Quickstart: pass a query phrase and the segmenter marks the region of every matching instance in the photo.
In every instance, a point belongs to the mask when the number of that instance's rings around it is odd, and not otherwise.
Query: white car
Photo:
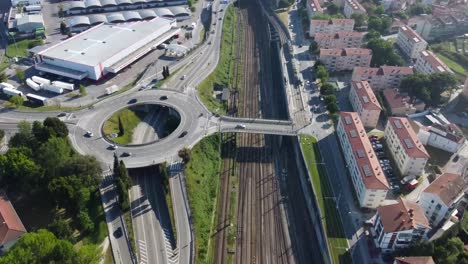
[[[243,124],[237,124],[236,127],[238,129],[244,129],[247,127]]]
[[[114,144],[112,144],[108,147],[110,147],[110,149],[114,150],[118,149],[118,146]]]

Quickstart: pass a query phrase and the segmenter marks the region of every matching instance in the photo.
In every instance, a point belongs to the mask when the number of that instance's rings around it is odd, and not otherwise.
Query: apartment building
[[[385,130],[384,137],[393,158],[401,174],[405,176],[408,175],[420,176],[423,172],[426,164],[430,156],[429,155],[422,143],[417,136],[410,123],[408,118],[398,117],[389,117]]]
[[[407,57],[414,59],[418,58],[420,52],[426,50],[428,43],[415,31],[411,28],[407,26],[402,26],[399,30],[396,43]]]
[[[353,48],[357,48],[361,47],[363,38],[363,33],[354,31],[339,31],[341,32],[334,33],[320,32],[315,34],[314,40],[317,44],[319,48],[324,49],[332,49]]]
[[[407,256],[403,257],[396,257],[393,263],[394,264],[436,264],[431,256]]]
[[[413,69],[410,67],[386,66],[382,66],[378,68],[366,67],[355,67],[352,74],[352,81],[368,81],[373,89],[377,91],[389,88],[399,87],[401,81],[405,76],[413,74]]]
[[[376,214],[373,219],[374,221],[374,228],[376,235],[376,244],[385,253],[389,253],[399,249],[405,248],[420,240],[426,240],[428,231],[431,229],[429,222],[425,215],[422,207],[416,203],[409,201],[400,198],[397,203],[379,207]]]
[[[416,113],[417,112],[422,112],[425,108],[425,103],[418,99],[414,99],[412,102],[410,97],[405,93],[400,93],[397,88],[389,88],[383,90],[384,99],[387,105],[387,110],[389,110],[392,115],[399,116],[404,116]]]
[[[365,127],[376,128],[382,108],[369,84],[367,81],[351,81],[351,88],[349,94],[349,99],[353,108],[358,114],[364,126]]]
[[[384,201],[389,189],[389,185],[375,153],[365,131],[363,124],[356,112],[341,112],[337,129],[338,136],[346,162],[359,203],[361,207],[372,208],[376,208]]]
[[[310,22],[310,27],[309,36],[314,37],[316,33],[322,32],[331,33],[336,33],[342,31],[353,31],[354,25],[354,19],[333,19],[325,20],[315,19],[311,19]]]
[[[421,126],[417,134],[422,143],[425,145],[431,146],[451,153],[456,153],[464,144],[466,140],[463,133],[457,125],[452,123],[444,124],[434,123],[429,126]]]
[[[453,71],[435,55],[435,54],[428,50],[424,50],[420,52],[418,57],[414,66],[414,69],[419,72],[426,74],[438,73],[442,73],[446,72],[449,73],[453,73]]]
[[[467,204],[464,192],[468,190],[468,186],[464,179],[460,174],[444,173],[435,179],[430,185],[425,188],[421,194],[418,202],[422,208],[432,227],[435,227],[447,220],[453,213],[457,213],[458,209],[464,211]]]
[[[320,4],[319,0],[308,0],[307,3],[307,10],[309,18],[309,19],[318,14],[323,14],[323,9]]]
[[[344,0],[344,7],[343,12],[346,18],[351,18],[351,15],[356,13],[360,14],[364,14],[366,13],[366,9],[356,0]]]
[[[345,48],[343,49],[320,49],[319,60],[324,64],[325,68],[329,71],[339,71],[352,70],[356,67],[365,67],[369,66],[372,56],[372,52],[370,49],[352,48]]]

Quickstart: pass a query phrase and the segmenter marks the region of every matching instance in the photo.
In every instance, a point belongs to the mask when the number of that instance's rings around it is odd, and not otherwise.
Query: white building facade
[[[420,52],[426,50],[428,43],[415,31],[409,27],[405,26],[400,27],[396,43],[401,49],[405,54],[407,56],[412,59],[417,59]]]
[[[357,48],[361,47],[363,38],[363,33],[354,31],[342,31],[335,33],[330,33],[320,32],[315,34],[314,40],[317,44],[319,48],[324,49],[332,49],[353,48]]]
[[[365,14],[366,12],[365,8],[356,0],[344,0],[344,7],[343,12],[346,18],[351,18],[352,14]]]
[[[354,19],[331,19],[327,20],[311,19],[310,22],[310,27],[309,36],[314,37],[316,33],[320,32],[329,33],[336,33],[342,31],[353,31],[354,25]]]
[[[466,140],[459,128],[452,124],[442,125],[435,123],[428,127],[422,127],[418,132],[418,137],[424,145],[428,145],[451,153],[456,153],[464,144]]]
[[[329,71],[350,71],[357,67],[365,67],[369,66],[372,56],[372,52],[370,49],[352,48],[346,48],[342,49],[320,49],[319,60],[324,64],[325,68]]]
[[[370,84],[366,81],[352,81],[350,90],[349,95],[349,99],[353,108],[358,114],[365,127],[376,128],[382,108],[370,86]]]
[[[418,138],[407,118],[397,117],[389,117],[385,130],[384,137],[393,158],[401,174],[405,176],[408,175],[420,176],[423,172],[426,164],[429,158],[430,157],[422,143]]]
[[[388,88],[392,88],[399,87],[401,81],[405,76],[413,74],[413,69],[409,67],[387,66],[382,66],[378,68],[368,67],[354,67],[352,75],[352,81],[368,81],[374,91],[379,91]]]
[[[337,129],[338,136],[346,162],[359,203],[361,207],[372,208],[376,208],[384,201],[389,189],[389,186],[379,162],[365,131],[364,127],[357,113],[353,112],[341,112]]]
[[[448,73],[453,73],[451,69],[444,63],[433,53],[431,51],[425,50],[420,52],[415,64],[414,67],[415,70],[424,74],[441,73],[447,72]]]

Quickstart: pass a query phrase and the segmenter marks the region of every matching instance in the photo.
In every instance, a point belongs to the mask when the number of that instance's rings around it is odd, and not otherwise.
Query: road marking
[[[140,258],[140,262],[138,263],[144,264],[148,263],[147,253],[147,249],[146,242],[142,240],[137,240],[138,247]]]

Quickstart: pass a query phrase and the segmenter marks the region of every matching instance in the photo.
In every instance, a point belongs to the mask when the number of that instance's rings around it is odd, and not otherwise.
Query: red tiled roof
[[[328,39],[337,39],[356,38],[361,38],[363,37],[363,33],[354,31],[342,31],[335,33],[319,32],[315,34],[314,38],[315,40]]]
[[[401,26],[399,32],[400,32],[406,36],[410,41],[414,43],[421,42],[425,42],[425,40],[421,38],[417,32],[416,32],[411,28],[407,26]]]
[[[363,125],[357,113],[355,112],[340,112],[340,119],[349,141],[352,148],[352,151],[356,161],[365,186],[369,189],[382,189],[389,190],[389,185],[368,137],[366,133]],[[368,172],[365,168],[369,168]]]
[[[345,48],[341,49],[320,49],[320,56],[344,56],[363,55],[371,55],[372,53],[373,52],[369,49],[355,48]]]
[[[462,176],[458,174],[449,173],[445,173],[435,179],[423,192],[431,193],[439,197],[446,206],[450,207],[456,198],[467,189],[468,185],[465,182]]]
[[[423,210],[419,204],[410,201],[404,200],[400,198],[398,202],[399,203],[379,207],[377,210],[382,222],[383,228],[386,233],[390,233],[413,229],[417,227],[417,225],[423,226],[430,229],[430,226],[428,220],[425,215]]]
[[[26,230],[11,203],[4,192],[0,190],[0,246],[19,237],[26,232]]]
[[[395,264],[436,264],[431,256],[409,256],[407,257],[396,257],[395,260]]]
[[[409,67],[389,66],[381,66],[380,68],[366,67],[355,67],[353,72],[353,76],[354,74],[361,75],[377,75],[398,74],[413,74],[413,69]]]
[[[420,52],[419,57],[428,63],[434,69],[439,72],[448,72],[452,73],[451,69],[444,63],[433,53],[431,51],[425,50]]]
[[[356,93],[357,94],[363,108],[369,110],[380,110],[382,109],[370,85],[367,81],[352,81],[351,83],[351,87]]]
[[[313,8],[317,9],[313,11],[317,12],[322,12],[323,14],[323,9],[320,5],[319,1],[317,0],[309,0],[308,3],[311,9],[315,9]]]
[[[416,134],[410,124],[407,118],[399,117],[390,117],[387,119],[404,149],[408,156],[414,158],[428,158],[430,157],[428,153],[423,145],[418,138]]]
[[[388,88],[383,90],[383,94],[385,99],[389,106],[391,111],[395,111],[393,110],[396,109],[409,106],[411,105],[410,101],[410,97],[405,95],[400,94],[398,89],[396,88]],[[420,100],[415,100],[413,103],[414,106],[420,106],[418,105],[423,104],[425,103]]]

